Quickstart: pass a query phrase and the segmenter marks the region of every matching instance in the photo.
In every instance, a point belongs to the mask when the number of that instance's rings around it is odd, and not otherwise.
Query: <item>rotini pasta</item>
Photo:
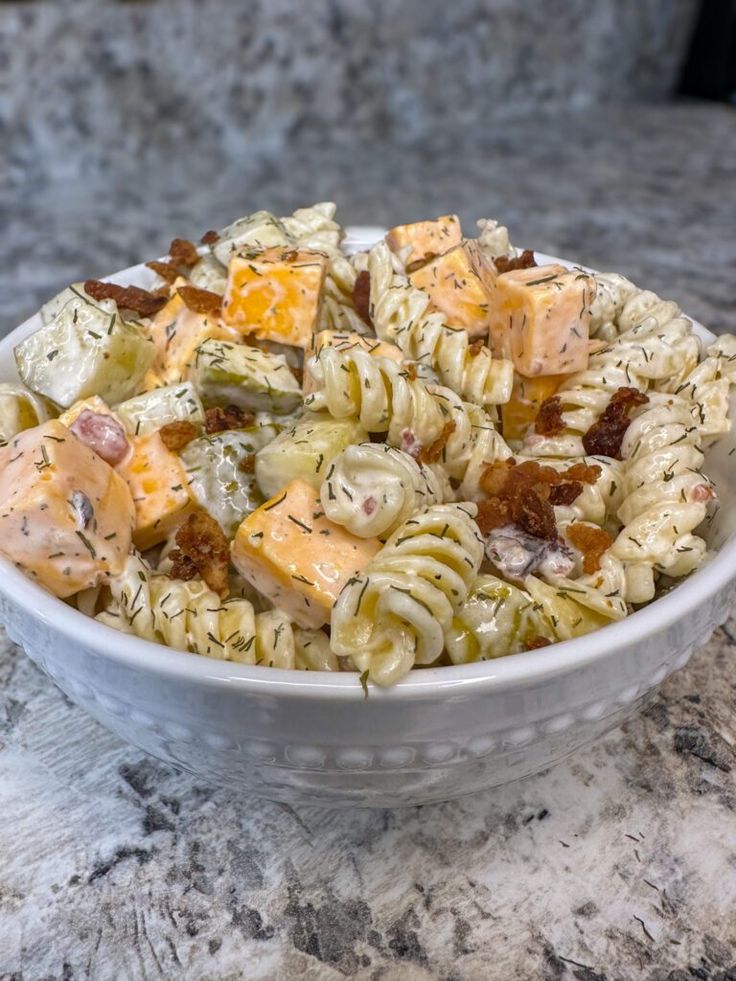
[[[347,447],[331,464],[321,488],[322,505],[328,518],[346,528],[353,534],[363,538],[387,536],[417,511],[431,505],[452,499],[453,493],[445,476],[430,466],[423,466],[408,454],[383,443],[363,443]]]
[[[372,562],[343,589],[332,612],[332,648],[339,655],[349,657],[355,666],[379,685],[392,684],[407,673],[414,664],[430,664],[441,655],[444,644],[444,631],[450,627],[453,614],[463,602],[479,568],[483,552],[483,542],[473,519],[474,505],[445,504],[436,505],[416,514],[396,530]]]

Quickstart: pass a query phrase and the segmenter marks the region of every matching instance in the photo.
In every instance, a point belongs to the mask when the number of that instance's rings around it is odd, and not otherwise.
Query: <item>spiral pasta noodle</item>
[[[133,553],[121,575],[110,582],[113,603],[97,616],[98,620],[125,632],[181,650],[222,660],[287,669],[306,667],[312,670],[336,670],[336,662],[324,648],[325,635],[320,632],[294,628],[289,618],[279,610],[273,609],[257,613],[248,599],[237,597],[223,600],[200,580],[180,581],[152,571],[137,553]]]
[[[391,533],[415,512],[427,506],[451,499],[452,491],[445,477],[430,466],[423,466],[408,454],[383,443],[364,443],[349,446],[332,462],[321,489],[322,505],[328,518],[360,538],[382,537]]]
[[[349,581],[339,596],[332,613],[332,648],[338,655],[347,656],[361,672],[368,671],[370,679],[381,685],[390,685],[402,677],[416,664],[430,664],[439,657],[444,647],[444,631],[449,628],[454,613],[464,601],[479,568],[483,553],[483,541],[474,520],[474,505],[443,504],[429,507],[399,526],[382,549],[362,572]]]
[[[513,384],[513,366],[509,360],[494,358],[488,346],[472,347],[467,330],[446,325],[441,314],[428,312],[431,300],[426,293],[412,285],[407,277],[395,273],[393,257],[385,241],[380,241],[369,251],[368,266],[370,274],[370,298],[371,316],[377,336],[400,347],[409,359],[434,372],[442,384],[451,388],[467,401],[482,405],[497,405],[509,401]]]
[[[461,482],[458,494],[462,499],[471,499],[482,464],[510,456],[510,451],[496,431],[491,419],[480,407],[465,402],[449,388],[428,385],[388,358],[373,355],[356,348],[341,351],[326,346],[308,365],[318,389],[305,399],[305,408],[312,411],[326,410],[335,418],[357,417],[365,430],[371,433],[386,433],[386,440],[390,445],[403,449],[418,445],[429,447],[444,434],[448,435],[437,463],[450,477]]]
[[[706,519],[709,504],[716,497],[709,479],[700,470],[704,459],[700,444],[701,438],[688,402],[678,396],[652,393],[649,402],[633,419],[623,440],[622,455],[625,461],[623,499],[617,515],[624,525],[611,549],[613,555],[625,563],[627,575],[627,600],[636,604],[653,599],[655,588],[654,572],[674,577],[683,577],[703,563],[707,549],[705,541],[692,532]]]

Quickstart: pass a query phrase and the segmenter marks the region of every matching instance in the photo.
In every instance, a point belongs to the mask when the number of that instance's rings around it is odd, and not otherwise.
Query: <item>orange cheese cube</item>
[[[326,347],[333,347],[339,351],[351,350],[356,347],[373,355],[386,357],[400,364],[404,358],[403,352],[395,345],[388,342],[382,341],[375,337],[367,337],[354,332],[339,332],[331,330],[324,330],[313,334],[305,354],[305,368],[303,376],[303,395],[309,395],[315,388],[315,384],[307,365],[309,358],[318,355],[321,350]]]
[[[588,367],[590,306],[596,292],[592,277],[577,270],[567,270],[559,264],[507,271],[496,278],[490,325],[492,347],[495,355],[511,359],[517,372],[528,377],[575,373]]]
[[[381,547],[379,539],[359,539],[326,518],[321,505],[319,492],[302,480],[295,480],[288,483],[277,495],[246,517],[239,527],[232,545],[232,560],[239,572],[277,607],[285,612],[303,628],[318,628],[328,621],[332,607],[346,582],[366,565]]]
[[[57,596],[65,598],[83,589],[95,586],[120,573],[130,550],[135,511],[130,492],[125,483],[108,464],[56,419],[20,433],[0,450],[0,551],[31,577]]]
[[[327,257],[316,252],[272,248],[262,252],[233,257],[230,261],[223,307],[223,318],[226,323],[238,329],[243,335],[254,334],[257,338],[303,348],[307,347],[316,324],[321,302],[327,266]]]
[[[145,391],[166,385],[176,384],[187,378],[195,362],[197,347],[206,339],[227,340],[239,340],[239,334],[225,326],[218,318],[211,315],[197,313],[189,309],[176,291],[151,322],[150,329],[156,350],[156,355],[152,366],[144,380]],[[182,279],[176,281],[175,286],[187,285],[186,280]]]
[[[195,506],[194,498],[190,492],[187,475],[179,456],[164,445],[157,430],[146,435],[135,436],[130,439],[132,449],[127,458],[116,468],[129,486],[135,507],[135,526],[133,538],[135,544],[140,550],[145,550],[164,541]]]
[[[490,304],[493,292],[495,273],[473,242],[468,241],[433,259],[409,275],[413,285],[429,294],[433,308],[443,314],[450,326],[467,328],[471,340],[485,335],[488,330]]]
[[[461,226],[457,215],[445,215],[436,219],[417,222],[394,227],[386,234],[386,242],[393,253],[411,247],[405,260],[407,268],[415,267],[460,245],[462,241]]]
[[[504,440],[523,440],[527,431],[536,419],[541,403],[556,392],[569,375],[552,375],[529,378],[515,373],[511,399],[506,403],[500,406]]]

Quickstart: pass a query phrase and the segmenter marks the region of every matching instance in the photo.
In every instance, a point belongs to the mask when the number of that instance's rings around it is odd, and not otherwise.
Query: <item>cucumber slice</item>
[[[251,466],[252,456],[268,441],[272,439],[275,431],[268,427],[230,430],[193,440],[179,452],[188,477],[190,489],[197,502],[219,523],[226,536],[231,539],[244,517],[262,504],[265,500],[259,489]]]
[[[233,404],[245,409],[283,413],[290,412],[301,403],[302,395],[300,386],[282,355],[273,354],[248,345],[210,339],[204,341],[198,346],[192,376],[193,381],[206,405],[222,405]]]
[[[35,392],[48,398],[61,407],[67,408],[75,402],[96,394],[112,404],[125,400],[140,390],[143,378],[154,358],[154,345],[142,325],[134,321],[123,321],[113,300],[94,302],[81,293],[74,292],[74,297],[67,302],[51,321],[16,346],[14,353],[19,374],[23,382]]]
[[[274,496],[290,481],[301,477],[313,487],[319,489],[335,457],[350,444],[362,442],[368,438],[367,434],[355,419],[335,419],[328,415],[310,414],[281,433],[256,454],[255,471],[259,487],[267,499]]]
[[[123,402],[114,409],[116,413],[131,435],[146,435],[173,421],[189,421],[197,425],[204,424],[204,411],[200,398],[191,382],[183,382],[175,385],[161,387],[134,397]]]

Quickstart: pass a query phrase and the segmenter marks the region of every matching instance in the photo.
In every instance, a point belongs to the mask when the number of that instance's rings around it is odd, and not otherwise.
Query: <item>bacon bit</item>
[[[536,635],[529,638],[523,648],[528,651],[542,648],[550,645],[554,642],[540,635]]]
[[[480,352],[484,346],[484,338],[481,337],[477,339],[470,344],[468,348],[468,354],[472,357],[476,357]]]
[[[177,547],[170,554],[173,564],[171,578],[183,578],[179,573],[184,573],[184,578],[194,578],[189,574],[192,567],[208,586],[222,597],[228,595],[229,544],[218,523],[204,510],[198,509],[192,512],[176,533],[175,540]]]
[[[587,574],[592,574],[600,569],[600,561],[602,556],[612,544],[613,540],[607,532],[596,526],[577,522],[570,525],[567,530],[567,536],[570,541],[583,555],[583,571]]]
[[[493,261],[497,271],[500,274],[514,270],[535,267],[537,264],[533,250],[525,250],[518,256],[514,257],[502,256],[494,257]]]
[[[418,377],[416,368],[416,364],[413,362],[407,362],[401,367],[409,381],[415,381]]]
[[[635,408],[649,402],[649,397],[632,387],[623,387],[614,392],[600,419],[594,422],[582,438],[584,449],[588,455],[602,455],[621,460],[621,447],[624,436],[630,424],[630,412]]]
[[[353,289],[352,295],[354,307],[357,313],[361,318],[369,327],[373,327],[370,309],[370,274],[366,269],[358,273]]]
[[[94,280],[87,280],[84,284],[84,291],[95,300],[113,299],[119,308],[133,311],[141,316],[150,317],[159,311],[166,303],[166,297],[160,296],[155,293],[133,286],[124,287],[118,284],[101,282]]]
[[[172,564],[170,572],[170,578],[178,580],[189,581],[198,577],[198,571],[193,561],[179,549],[172,549],[169,554]]]
[[[456,423],[453,421],[448,421],[444,426],[439,436],[427,447],[422,447],[416,457],[417,462],[422,465],[434,463],[440,459],[447,442],[456,429]]]
[[[369,516],[373,514],[376,508],[377,504],[376,499],[370,495],[364,499],[361,506],[364,513]]]
[[[178,288],[177,292],[187,307],[195,313],[206,315],[219,315],[221,311],[222,301],[222,296],[214,292],[189,285]]]
[[[159,276],[169,283],[173,283],[177,278],[179,274],[178,270],[169,262],[162,262],[157,260],[153,260],[145,263],[146,266],[152,270]]]
[[[246,456],[239,464],[239,469],[245,473],[252,474],[255,472],[255,467],[256,455],[253,453]]]
[[[217,231],[213,230],[209,230],[203,234],[200,240],[201,243],[205,245],[212,245],[220,239],[220,235]]]
[[[593,485],[597,482],[601,475],[602,471],[601,467],[595,464],[589,465],[581,462],[575,464],[561,473],[566,480],[579,481],[586,484]]]
[[[539,435],[548,436],[553,436],[558,435],[564,431],[565,426],[562,417],[561,399],[556,394],[542,401],[534,425],[534,432]]]
[[[528,460],[518,465],[514,458],[488,465],[480,477],[480,487],[489,496],[489,500],[478,502],[479,511],[477,521],[484,536],[495,528],[514,522],[532,536],[544,539],[556,539],[557,533],[553,504],[572,504],[582,491],[584,482],[594,484],[601,474],[601,467],[577,464],[563,472]]]
[[[510,501],[497,497],[492,497],[477,502],[477,511],[476,522],[482,535],[486,536],[496,528],[503,527],[512,523]]]
[[[171,451],[176,452],[185,447],[197,434],[197,427],[190,421],[181,420],[166,424],[159,429],[159,434],[164,445]]]
[[[512,518],[523,530],[533,537],[551,541],[555,541],[557,537],[557,529],[554,510],[551,504],[530,487],[524,487],[512,503]]]
[[[422,450],[422,445],[413,431],[408,427],[401,432],[400,446],[398,447],[404,452],[416,459]]]
[[[205,412],[205,431],[208,435],[231,429],[245,428],[253,424],[254,416],[246,412],[236,405],[229,405],[224,408],[220,407],[208,408]]]
[[[577,481],[570,481],[570,482],[551,486],[549,493],[549,500],[552,505],[563,505],[568,506],[572,504],[582,492],[583,486],[581,482]]]
[[[700,503],[706,503],[716,499],[716,494],[714,488],[707,484],[699,484],[693,488],[692,497],[692,501]]]
[[[303,384],[304,372],[303,368],[299,367],[295,365],[289,365],[289,368],[292,374],[299,384],[301,385]]]
[[[195,246],[191,241],[180,238],[176,238],[172,240],[169,249],[169,254],[172,265],[181,266],[189,268],[193,266],[198,262],[200,257]]]

